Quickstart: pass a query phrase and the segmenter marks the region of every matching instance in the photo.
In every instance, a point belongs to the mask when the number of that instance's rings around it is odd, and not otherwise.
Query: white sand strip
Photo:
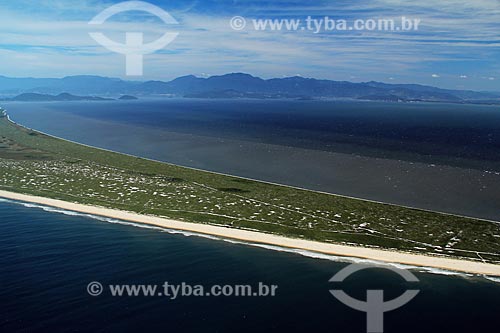
[[[491,264],[471,261],[437,257],[361,247],[340,245],[297,239],[245,230],[240,230],[226,227],[184,222],[163,218],[138,214],[130,212],[74,203],[58,200],[29,195],[21,194],[0,190],[0,197],[20,201],[39,204],[77,212],[139,223],[204,234],[254,243],[260,243],[295,249],[299,249],[332,255],[368,259],[376,261],[442,269],[460,272],[479,274],[494,276],[500,276],[500,265]]]

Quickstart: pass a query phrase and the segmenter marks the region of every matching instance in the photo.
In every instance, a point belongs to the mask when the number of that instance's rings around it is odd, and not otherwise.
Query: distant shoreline
[[[203,224],[185,222],[164,218],[139,214],[125,211],[81,204],[0,190],[0,197],[13,200],[44,205],[77,212],[128,221],[171,229],[187,231],[247,242],[273,245],[287,248],[305,250],[324,254],[373,260],[385,263],[394,263],[422,267],[435,268],[459,272],[493,276],[500,276],[500,265],[490,264],[464,260],[437,257],[376,249],[342,245],[331,244],[292,238],[246,230]]]

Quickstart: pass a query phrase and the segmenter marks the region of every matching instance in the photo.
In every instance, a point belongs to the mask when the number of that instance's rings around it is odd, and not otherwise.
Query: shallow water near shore
[[[37,207],[28,207],[3,200],[0,204],[0,264],[2,268],[0,298],[3,310],[0,316],[0,326],[3,331],[56,331],[63,326],[68,331],[98,332],[117,330],[133,331],[158,329],[176,331],[244,332],[286,330],[292,332],[317,331],[366,332],[364,314],[346,307],[331,296],[329,290],[337,286],[327,281],[348,263],[345,263],[199,237],[168,233],[156,228],[140,228],[87,217],[46,211]],[[397,297],[408,288],[421,290],[418,296],[406,306],[385,315],[385,332],[452,332],[495,331],[500,295],[499,285],[479,277],[451,276],[414,272],[420,281],[417,285],[404,282],[397,275],[380,268],[361,271],[348,279],[341,287],[355,298],[364,299],[366,289],[385,289],[387,299]],[[247,284],[256,286],[259,282],[279,286],[276,297],[180,297],[173,300],[166,297],[113,297],[106,293],[96,297],[89,296],[86,290],[88,283],[98,281],[104,284],[148,284],[161,285],[166,281],[172,284],[186,283],[205,286]]]

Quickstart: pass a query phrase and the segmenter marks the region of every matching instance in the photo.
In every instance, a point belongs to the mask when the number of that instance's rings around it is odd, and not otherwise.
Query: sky
[[[0,75],[12,77],[61,77],[75,75],[97,75],[115,77],[131,80],[167,80],[190,74],[202,77],[242,71],[263,78],[298,76],[358,82],[377,81],[392,83],[416,83],[454,89],[500,91],[500,0],[414,0],[410,1],[386,0],[261,0],[214,0],[194,1],[188,0],[148,1],[169,13],[179,24],[167,24],[149,13],[132,11],[115,15],[98,27],[87,24],[103,10],[122,1],[102,0],[37,0],[0,0]],[[302,24],[308,16],[318,20],[326,17],[336,20],[346,20],[350,25],[354,20],[381,19],[394,19],[398,25],[401,17],[421,20],[417,31],[343,31],[275,30],[256,31],[252,20],[264,19],[281,20],[300,19]],[[107,49],[95,41],[88,33],[97,31],[119,43],[125,43],[125,32],[142,32],[146,43],[158,39],[166,32],[175,32],[179,34],[174,41],[155,53],[144,55],[144,72],[142,76],[126,76],[125,56]],[[248,24],[241,30],[232,29],[230,23],[233,16],[243,16]]]

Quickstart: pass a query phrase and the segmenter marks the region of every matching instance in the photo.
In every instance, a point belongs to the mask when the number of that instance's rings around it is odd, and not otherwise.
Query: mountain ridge
[[[0,75],[0,95],[11,97],[26,93],[49,94],[59,94],[63,93],[108,96],[121,95],[163,95],[175,97],[189,97],[193,98],[207,96],[211,98],[310,98],[314,99],[329,98],[340,98],[397,101],[408,102],[417,101],[500,104],[500,92],[479,92],[468,90],[454,90],[416,84],[392,84],[373,81],[357,83],[346,81],[339,81],[301,77],[297,76],[282,78],[263,79],[246,73],[230,73],[203,78],[192,75],[181,76],[170,81],[153,80],[149,81],[126,81],[121,79],[90,75],[67,76],[59,79],[47,78],[11,78]]]

